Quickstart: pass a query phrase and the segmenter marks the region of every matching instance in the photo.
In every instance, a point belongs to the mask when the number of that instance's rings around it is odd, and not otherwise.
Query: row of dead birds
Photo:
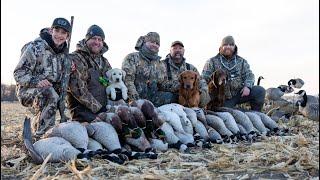
[[[32,144],[32,138],[29,118],[25,118],[23,134],[25,145],[29,151],[34,162],[38,164],[43,162],[46,157],[51,153],[53,153],[49,162],[55,162],[66,161],[77,158],[90,158],[94,156],[112,161],[121,164],[127,160],[145,158],[157,158],[157,151],[165,151],[169,148],[173,148],[177,149],[181,152],[188,152],[190,147],[198,146],[204,148],[210,148],[212,143],[234,143],[238,141],[246,141],[253,142],[258,139],[263,135],[279,135],[285,132],[280,129],[277,123],[264,113],[253,111],[242,111],[235,109],[223,107],[217,108],[217,111],[208,111],[198,108],[187,108],[178,104],[167,104],[156,108],[149,100],[141,99],[132,102],[130,105],[118,105],[109,107],[109,112],[99,114],[99,119],[89,123],[80,123],[76,121],[71,121],[58,124],[51,129],[47,131],[43,138]]]
[[[288,95],[293,93],[295,89],[300,89],[304,86],[304,81],[299,78],[291,79],[288,81],[288,85],[281,85],[275,88],[274,87],[266,89],[266,101],[270,107],[274,107],[268,113],[272,119],[277,120],[282,118],[289,119],[290,115],[295,114],[293,113],[299,112],[305,117],[315,121],[319,121],[319,97],[308,95],[305,90],[300,90],[292,95]],[[258,85],[260,85],[260,81],[264,78],[261,75],[258,79]]]

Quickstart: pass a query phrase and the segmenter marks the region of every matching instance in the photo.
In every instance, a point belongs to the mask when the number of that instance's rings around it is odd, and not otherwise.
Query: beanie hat
[[[61,28],[62,28],[66,31],[70,33],[71,31],[71,26],[69,22],[69,21],[64,18],[58,18],[54,19],[54,20],[51,27],[54,28],[58,27]]]
[[[87,31],[87,33],[85,39],[87,42],[90,39],[95,36],[100,36],[103,40],[105,39],[105,35],[102,29],[97,25],[93,25],[89,27]]]
[[[234,46],[235,42],[233,37],[229,35],[229,36],[224,37],[221,43],[221,46],[228,44],[233,44]]]

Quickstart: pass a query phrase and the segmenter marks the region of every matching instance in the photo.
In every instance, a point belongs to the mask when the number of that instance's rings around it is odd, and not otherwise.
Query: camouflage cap
[[[70,33],[71,31],[71,26],[69,22],[69,21],[64,18],[58,18],[54,19],[54,20],[51,27],[54,28],[58,27],[61,28]]]
[[[154,32],[149,32],[148,34],[144,36],[140,36],[137,41],[135,47],[135,49],[139,51],[143,44],[148,41],[155,42],[159,45],[160,45],[160,37],[158,33]]]
[[[145,42],[151,41],[152,42],[156,42],[159,46],[160,44],[160,37],[158,33],[156,32],[149,32],[148,34],[143,37],[145,37],[144,41],[145,39]]]
[[[233,44],[234,46],[235,42],[233,37],[229,35],[230,36],[227,36],[222,39],[221,46],[228,44]]]

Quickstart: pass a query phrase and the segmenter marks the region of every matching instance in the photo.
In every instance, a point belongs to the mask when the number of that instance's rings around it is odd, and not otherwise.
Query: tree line
[[[16,96],[16,85],[10,85],[2,84],[1,82],[1,101],[16,101],[18,100]]]

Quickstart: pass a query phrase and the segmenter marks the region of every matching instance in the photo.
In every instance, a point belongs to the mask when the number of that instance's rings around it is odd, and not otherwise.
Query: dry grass
[[[30,158],[24,147],[21,135],[24,116],[30,114],[26,109],[17,103],[1,102],[1,179],[28,179],[32,178],[37,179],[113,179],[214,179],[218,178],[223,179],[255,179],[260,178],[285,179],[289,178],[300,179],[304,179],[314,177],[319,177],[319,122],[314,122],[297,115],[292,118],[288,123],[282,123],[281,125],[290,128],[292,135],[288,136],[277,136],[269,137],[262,141],[251,144],[242,143],[236,144],[213,145],[211,149],[193,148],[189,154],[183,154],[173,150],[164,153],[160,153],[158,159],[154,160],[145,159],[130,161],[123,165],[119,165],[102,159],[94,159],[90,162],[86,162],[78,160],[75,162],[45,163],[41,165],[36,165],[32,163]]]

